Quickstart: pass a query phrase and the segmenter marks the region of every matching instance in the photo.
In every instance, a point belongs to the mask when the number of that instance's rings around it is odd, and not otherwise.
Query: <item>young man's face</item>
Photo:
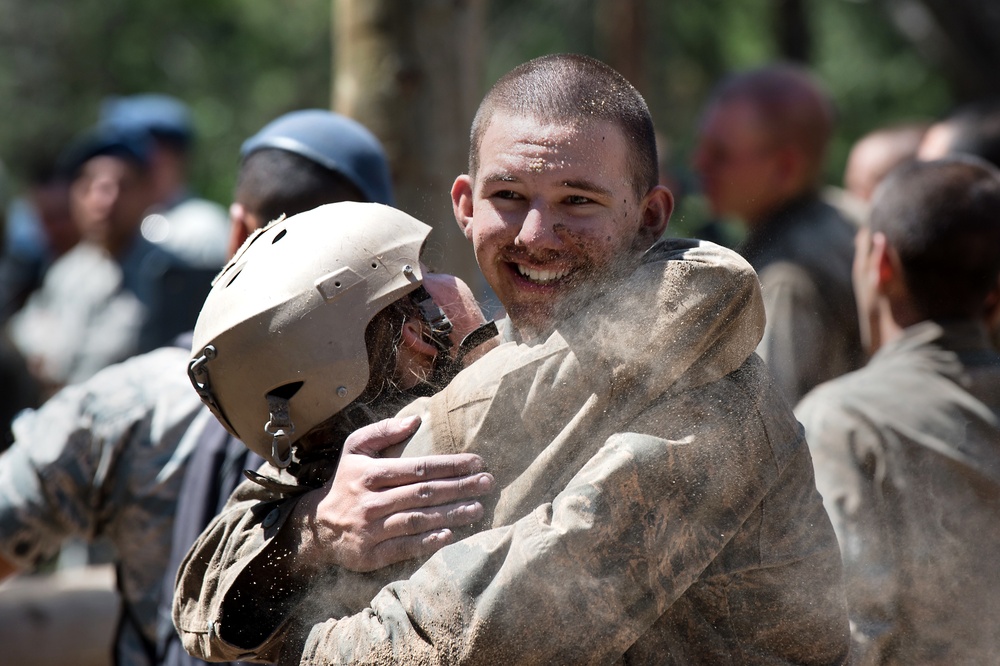
[[[481,270],[520,333],[528,339],[547,332],[564,315],[559,306],[570,306],[569,297],[587,285],[609,281],[617,271],[627,269],[664,231],[672,206],[672,197],[667,189],[658,186],[641,198],[636,193],[627,159],[629,146],[620,129],[605,120],[575,124],[542,122],[532,117],[499,113],[493,117],[481,139],[479,169],[474,182],[467,175],[457,178],[452,192],[457,221],[473,244]]]

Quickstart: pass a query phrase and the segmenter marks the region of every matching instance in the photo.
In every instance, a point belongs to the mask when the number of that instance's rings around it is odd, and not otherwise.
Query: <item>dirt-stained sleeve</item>
[[[285,497],[248,479],[237,487],[224,509],[209,525],[191,548],[178,570],[173,607],[173,620],[184,647],[191,654],[206,661],[273,660],[283,640],[282,623],[294,605],[296,590],[279,589],[277,580],[269,589],[271,593],[251,600],[249,591],[267,587],[267,581],[259,581],[260,586],[247,586],[243,577],[257,559],[265,557],[278,531],[286,522],[297,502],[297,497]],[[234,620],[236,615],[253,617],[253,627]],[[255,636],[252,645],[238,639],[247,635]]]
[[[810,393],[796,408],[795,413],[804,426],[815,469],[816,483],[837,536],[842,555],[851,620],[852,664],[883,664],[892,654],[891,641],[900,633],[894,621],[900,615],[895,606],[899,591],[899,560],[892,537],[894,529],[884,498],[887,483],[886,445],[877,428],[859,411],[852,409],[836,385],[827,384]]]
[[[704,416],[664,429],[679,438],[624,433],[612,436],[551,503],[542,504],[511,525],[488,530],[442,549],[408,579],[388,584],[363,612],[314,625],[303,645],[288,642],[280,664],[299,664],[604,664],[620,658],[716,559],[772,486],[783,482],[813,493],[807,452],[801,439],[775,458],[752,410],[744,419],[719,419],[722,409],[711,408]],[[823,560],[827,578],[804,575],[797,588],[809,590],[791,621],[799,623],[799,663],[839,663],[847,649],[835,620],[844,609],[824,606],[818,599],[840,577],[831,533],[800,534],[805,541],[793,561]],[[744,565],[764,576],[782,569],[763,546]],[[676,404],[677,413],[691,413],[702,400],[719,398],[718,394],[694,394]],[[788,641],[795,629],[781,627],[780,640]],[[756,600],[766,609],[770,600],[758,593]],[[748,644],[760,628],[749,627]],[[791,506],[773,508],[778,511],[796,510]],[[732,400],[753,398],[734,394]],[[778,481],[790,469],[788,481]],[[771,581],[765,589],[779,589]]]

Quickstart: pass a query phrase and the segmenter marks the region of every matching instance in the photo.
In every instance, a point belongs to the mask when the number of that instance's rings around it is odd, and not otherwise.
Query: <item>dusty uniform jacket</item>
[[[106,536],[115,546],[118,584],[123,602],[123,624],[116,649],[120,664],[143,664],[156,636],[156,610],[169,551],[174,507],[186,464],[196,438],[185,434],[198,413],[211,417],[193,393],[185,371],[189,353],[180,348],[164,348],[107,369],[85,383],[63,389],[38,410],[25,413],[14,422],[15,444],[0,457],[0,554],[25,570],[55,553],[67,537],[76,535],[88,540]]]
[[[750,233],[738,250],[759,274],[767,319],[764,335],[757,350],[767,364],[778,385],[793,405],[814,386],[859,367],[862,359],[856,309],[851,283],[854,229],[834,208],[813,196],[793,203]]]
[[[607,308],[584,315],[538,345],[503,344],[458,375],[444,391],[403,410],[424,415],[421,428],[406,446],[404,455],[465,451],[480,452],[502,489],[479,532],[440,551],[424,563],[409,563],[366,575],[340,571],[312,582],[290,618],[260,645],[232,645],[229,622],[271,602],[249,597],[241,574],[255,558],[268,556],[268,545],[292,506],[272,493],[244,484],[195,546],[180,572],[174,619],[189,650],[221,659],[251,653],[289,663],[519,663],[839,663],[847,656],[847,623],[836,542],[813,482],[809,454],[799,428],[753,350],[761,334],[762,309],[754,273],[732,252],[674,241],[658,247],[625,287],[602,299]],[[282,620],[259,619],[269,631]]]
[[[813,454],[818,485],[837,532],[843,553],[855,653],[859,662],[875,664],[995,664],[1000,654],[1000,526],[1000,354],[990,349],[984,329],[975,322],[923,323],[907,328],[903,337],[881,348],[864,368],[812,391],[796,410],[806,429]]]

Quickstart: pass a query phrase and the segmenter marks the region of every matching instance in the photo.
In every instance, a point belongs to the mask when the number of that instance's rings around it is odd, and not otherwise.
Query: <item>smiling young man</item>
[[[841,663],[847,658],[848,632],[837,544],[814,484],[809,453],[794,418],[754,351],[763,329],[762,304],[755,274],[734,253],[688,241],[658,241],[673,206],[669,191],[657,185],[652,123],[643,99],[615,70],[584,56],[560,55],[535,59],[506,74],[488,93],[473,124],[469,174],[458,177],[451,191],[457,220],[474,247],[483,272],[507,309],[512,338],[460,373],[442,392],[403,409],[422,420],[382,422],[349,438],[382,450],[384,440],[406,441],[403,456],[477,451],[502,491],[484,502],[486,517],[432,557],[358,575],[327,556],[321,544],[337,540],[339,528],[325,519],[325,507],[338,501],[330,483],[292,500],[261,492],[256,507],[245,489],[197,542],[180,574],[174,616],[187,648],[216,659],[242,655],[288,663],[705,663]],[[247,574],[261,559],[288,565],[279,578],[252,581]],[[297,548],[274,549],[292,531]]]
[[[451,192],[458,223],[473,244],[482,271],[524,339],[540,335],[581,306],[592,289],[632,273],[642,253],[662,235],[673,207],[671,191],[658,184],[653,127],[643,121],[641,110],[621,103],[619,123],[595,114],[593,120],[584,115],[571,121],[518,115],[505,108],[507,95],[497,95],[500,99],[487,98],[473,125],[472,140],[476,147],[468,175],[458,176]]]

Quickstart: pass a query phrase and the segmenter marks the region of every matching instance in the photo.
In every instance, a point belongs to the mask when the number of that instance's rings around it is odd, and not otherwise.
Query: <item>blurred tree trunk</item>
[[[893,23],[917,48],[929,60],[945,71],[952,84],[956,96],[961,102],[1000,95],[1000,38],[1000,3],[995,0],[883,0]]]
[[[460,275],[481,298],[486,290],[470,244],[461,234],[454,221],[449,194],[454,178],[467,169],[469,127],[482,94],[480,87],[483,43],[483,0],[333,0],[333,82],[332,109],[365,123],[385,145],[393,172],[397,206],[434,227],[425,256],[433,268]]]
[[[804,0],[774,0],[773,11],[773,16],[775,28],[775,36],[779,54],[783,59],[804,64],[809,64],[811,58],[812,42],[810,29]]]
[[[647,89],[646,52],[647,34],[646,27],[649,21],[645,0],[599,0],[596,6],[595,19],[596,34],[603,58],[607,63],[618,71],[644,95]]]

